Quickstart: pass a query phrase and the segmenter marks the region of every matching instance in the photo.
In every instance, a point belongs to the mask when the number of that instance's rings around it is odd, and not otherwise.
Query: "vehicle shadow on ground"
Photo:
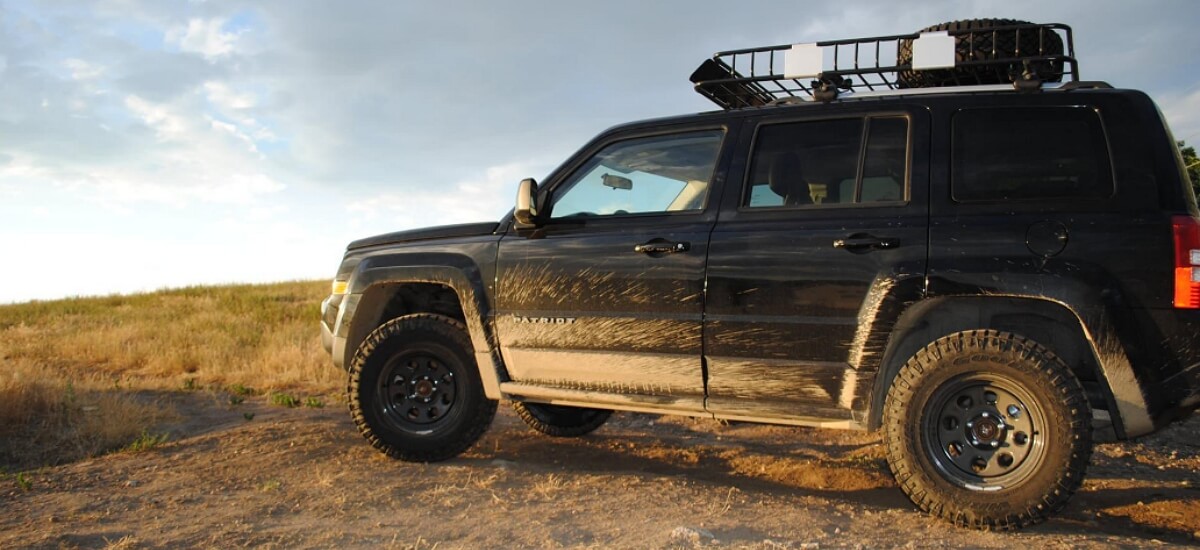
[[[864,452],[872,443],[861,445],[799,441],[765,441],[755,438],[739,441],[736,435],[688,437],[684,434],[643,433],[636,429],[622,428],[613,433],[600,432],[576,439],[558,439],[534,434],[517,427],[506,427],[493,434],[485,457],[459,459],[487,466],[497,459],[521,465],[536,471],[605,473],[610,474],[632,473],[681,478],[775,496],[811,496],[842,502],[873,512],[895,510],[919,513],[896,486],[879,451]],[[1143,520],[1143,516],[1125,513],[1124,508],[1170,501],[1197,502],[1200,491],[1188,488],[1153,487],[1131,488],[1099,488],[1077,493],[1062,513],[1045,523],[1027,529],[1045,534],[1130,536],[1188,545],[1196,543],[1187,522],[1174,526]],[[1166,485],[1177,485],[1195,475],[1189,472],[1170,468],[1155,479]],[[1103,471],[1093,482],[1104,481]],[[672,426],[664,431],[682,431]]]

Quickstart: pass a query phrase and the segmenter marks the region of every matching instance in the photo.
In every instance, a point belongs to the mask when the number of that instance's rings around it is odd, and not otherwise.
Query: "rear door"
[[[742,135],[745,165],[731,168],[730,184],[742,183],[726,192],[721,218],[710,241],[705,332],[708,410],[720,416],[765,419],[789,419],[812,423],[850,420],[852,410],[863,410],[876,366],[900,303],[919,297],[923,284],[927,253],[929,115],[922,108],[896,108],[880,111],[849,111],[834,115],[815,105],[811,115],[761,118],[745,125]]]
[[[637,403],[640,408],[703,411],[704,382],[701,361],[701,323],[707,243],[718,207],[713,190],[721,170],[719,164],[728,131],[724,126],[682,126],[666,132],[631,131],[609,136],[590,148],[562,180],[549,182],[550,219],[537,231],[511,232],[503,238],[499,250],[496,325],[506,366],[513,381],[541,387],[587,392],[589,402]]]

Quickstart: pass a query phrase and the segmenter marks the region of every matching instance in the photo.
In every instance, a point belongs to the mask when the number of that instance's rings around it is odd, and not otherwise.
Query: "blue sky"
[[[0,0],[0,302],[149,290],[182,285],[330,277],[348,240],[376,233],[435,224],[496,219],[510,208],[520,178],[542,177],[591,136],[611,125],[640,118],[709,110],[712,105],[691,90],[687,77],[699,62],[716,50],[908,32],[942,21],[976,17],[1000,17],[1072,24],[1083,77],[1146,90],[1158,101],[1180,139],[1200,143],[1200,60],[1190,52],[1200,51],[1200,3],[1190,0],[961,1],[765,2],[532,2],[333,2]]]

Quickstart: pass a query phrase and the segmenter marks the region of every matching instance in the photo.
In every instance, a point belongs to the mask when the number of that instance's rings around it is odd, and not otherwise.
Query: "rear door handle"
[[[843,239],[838,239],[833,242],[833,247],[850,251],[863,251],[892,249],[897,247],[899,243],[898,239],[890,238],[880,238],[865,234],[855,234]]]
[[[661,255],[684,252],[690,250],[690,244],[686,242],[670,242],[660,239],[655,239],[645,243],[634,246],[634,252],[650,255]]]

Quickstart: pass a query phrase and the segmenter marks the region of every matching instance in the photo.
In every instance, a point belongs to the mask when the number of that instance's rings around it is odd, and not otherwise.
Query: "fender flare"
[[[924,299],[907,309],[895,325],[896,330],[883,357],[874,386],[869,426],[877,426],[879,413],[884,398],[895,374],[911,354],[904,352],[914,344],[908,337],[921,331],[921,322],[939,311],[982,299],[991,301],[1000,298],[1019,304],[1023,302],[1032,306],[1027,309],[1011,309],[1012,312],[1038,313],[1052,310],[1065,319],[1072,319],[1083,337],[1085,345],[1082,350],[1097,368],[1097,375],[1107,387],[1109,404],[1113,414],[1113,424],[1118,436],[1124,438],[1147,434],[1155,429],[1142,383],[1137,377],[1130,358],[1106,308],[1098,307],[1082,310],[1071,307],[1069,302],[1057,297],[989,292],[977,294],[945,295]],[[949,333],[976,328],[989,328],[982,319],[975,325],[951,326],[930,336],[935,339]],[[1075,303],[1102,303],[1097,301],[1084,301]],[[1037,339],[1036,333],[1025,336]]]
[[[374,258],[362,262],[349,281],[346,299],[337,317],[334,329],[334,355],[341,353],[347,365],[357,346],[374,327],[374,323],[363,323],[362,320],[381,313],[385,304],[373,304],[363,308],[362,298],[372,290],[391,285],[419,283],[440,285],[449,289],[457,295],[462,310],[486,396],[490,399],[501,398],[500,383],[508,379],[505,368],[495,351],[493,330],[489,322],[490,308],[487,299],[487,289],[478,269],[469,258],[461,257],[459,263],[465,260],[465,265],[395,265],[396,257],[391,257],[386,265]]]

